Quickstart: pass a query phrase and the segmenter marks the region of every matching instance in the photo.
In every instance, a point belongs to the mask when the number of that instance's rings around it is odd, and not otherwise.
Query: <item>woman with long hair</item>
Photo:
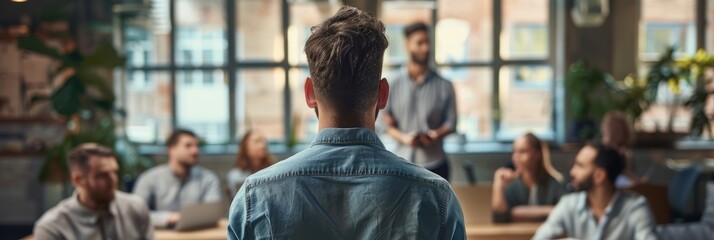
[[[267,141],[264,135],[259,131],[253,130],[249,130],[243,137],[239,144],[239,149],[235,165],[235,167],[229,171],[227,179],[231,194],[235,194],[248,176],[272,165],[274,161],[273,157],[269,154],[267,146]]]
[[[514,140],[512,159],[515,170],[507,168],[499,168],[494,175],[492,199],[493,222],[530,221],[538,221],[546,219],[548,215],[565,191],[562,175],[554,169],[550,161],[547,144],[542,143],[535,135],[528,133]]]

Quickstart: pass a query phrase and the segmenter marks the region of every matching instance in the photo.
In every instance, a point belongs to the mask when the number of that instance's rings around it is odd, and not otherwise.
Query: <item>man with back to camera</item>
[[[175,130],[167,140],[168,163],[153,167],[142,174],[138,179],[134,188],[134,193],[142,197],[147,203],[151,211],[151,219],[154,227],[172,227],[181,219],[179,212],[181,207],[193,204],[217,202],[221,201],[220,182],[216,174],[198,165],[199,148],[197,136],[193,132],[186,130]]]
[[[88,143],[79,146],[71,151],[68,156],[72,184],[75,188],[75,193],[69,198],[62,201],[44,214],[37,222],[33,232],[35,239],[154,239],[148,208],[140,197],[117,191],[118,177],[117,179],[118,164],[113,152],[109,149],[93,143]]]
[[[451,83],[440,76],[429,66],[430,47],[428,27],[422,23],[415,23],[405,27],[404,33],[406,44],[406,49],[409,54],[409,58],[406,65],[393,80],[388,104],[385,109],[385,121],[387,133],[395,139],[398,143],[395,153],[411,162],[426,168],[449,181],[449,164],[443,148],[442,138],[455,131],[457,119],[454,88]]]
[[[228,239],[465,239],[462,213],[458,202],[447,181],[437,175],[404,160],[386,150],[374,131],[377,112],[385,107],[389,92],[389,85],[386,79],[380,79],[383,55],[388,44],[383,23],[370,14],[346,5],[332,17],[312,28],[312,34],[306,42],[305,49],[311,74],[304,86],[306,104],[317,111],[320,130],[309,148],[248,177],[233,200],[229,214]]]
[[[617,190],[615,183],[616,179],[623,172],[625,161],[623,157],[616,149],[599,144],[589,144],[582,148],[577,155],[570,173],[572,178],[572,187],[579,192],[569,194],[562,197],[546,221],[538,230],[533,239],[575,238],[580,239],[658,239],[654,228],[655,224],[650,208],[645,198],[636,194]]]

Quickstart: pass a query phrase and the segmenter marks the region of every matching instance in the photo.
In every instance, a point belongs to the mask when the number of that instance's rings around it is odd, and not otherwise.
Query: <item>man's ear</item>
[[[304,89],[305,100],[308,107],[312,109],[316,108],[317,106],[317,101],[315,95],[312,81],[310,77],[307,77],[305,82]]]
[[[72,184],[76,187],[84,187],[84,183],[82,174],[78,172],[74,171],[71,171],[70,175]]]
[[[377,108],[379,109],[383,109],[385,108],[387,103],[390,90],[389,88],[389,84],[386,78],[382,78],[379,83]]]
[[[607,173],[604,169],[598,168],[597,168],[593,174],[594,174],[593,176],[595,183],[599,184],[603,184],[608,181]]]

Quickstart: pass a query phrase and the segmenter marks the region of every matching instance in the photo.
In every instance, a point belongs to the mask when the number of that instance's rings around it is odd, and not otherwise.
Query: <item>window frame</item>
[[[637,56],[636,59],[637,72],[640,77],[644,77],[647,71],[652,64],[656,63],[660,56],[664,51],[664,49],[655,54],[646,50],[647,45],[642,46],[642,44],[647,44],[647,29],[652,27],[656,28],[673,30],[674,29],[680,30],[682,34],[688,34],[688,28],[694,27],[694,52],[687,52],[687,49],[679,49],[673,53],[674,59],[681,58],[682,54],[693,56],[698,49],[703,49],[708,50],[706,40],[707,36],[708,18],[707,14],[708,4],[714,4],[714,1],[708,0],[694,0],[694,10],[693,8],[694,16],[693,23],[689,24],[682,23],[660,22],[652,22],[648,23],[644,22],[640,16],[639,20],[639,27]],[[692,142],[701,141],[701,139],[694,139],[692,140],[679,140],[678,142],[691,144]],[[641,16],[643,10],[641,2],[639,12]],[[662,104],[658,102],[657,104]]]
[[[213,144],[216,149],[234,149],[226,146],[237,144],[238,138],[235,133],[239,130],[236,111],[237,98],[236,94],[237,72],[244,70],[282,68],[284,73],[283,106],[283,123],[284,135],[282,139],[271,141],[271,149],[291,149],[287,145],[293,137],[293,126],[291,115],[294,109],[290,82],[297,79],[291,79],[290,73],[294,70],[304,71],[309,68],[306,63],[290,63],[290,52],[296,50],[289,48],[290,7],[297,1],[287,0],[280,0],[281,18],[281,32],[283,39],[282,59],[278,61],[268,60],[239,60],[238,55],[238,32],[233,30],[237,29],[237,15],[240,0],[224,0],[226,18],[225,33],[227,47],[225,63],[221,64],[200,63],[196,65],[177,65],[175,54],[177,50],[176,5],[174,0],[167,0],[169,6],[170,40],[169,63],[137,66],[127,66],[126,72],[141,71],[148,75],[155,71],[169,72],[171,83],[171,128],[177,127],[176,84],[176,72],[196,70],[210,71],[221,70],[226,74],[227,88],[229,99],[228,116],[229,130],[228,139],[225,143]],[[501,55],[501,34],[503,30],[503,2],[499,0],[492,0],[493,21],[491,41],[492,55],[489,60],[467,60],[460,62],[436,63],[434,57],[435,50],[431,52],[430,60],[436,68],[488,68],[492,73],[492,91],[494,99],[500,99],[500,72],[502,67],[536,66],[549,66],[552,70],[552,80],[548,87],[552,94],[552,106],[550,126],[550,134],[541,137],[545,140],[563,142],[566,133],[564,108],[562,104],[564,93],[561,85],[564,69],[559,63],[564,50],[555,43],[562,43],[562,21],[568,16],[564,9],[564,5],[557,0],[542,0],[548,3],[547,26],[548,45],[547,58],[506,58]],[[707,22],[707,6],[712,1],[696,0],[695,29],[696,49],[706,48]],[[512,138],[499,137],[502,123],[493,113],[491,138],[481,140],[471,140],[447,147],[453,149],[466,149],[477,144],[506,144],[512,142]],[[431,30],[435,29],[438,18],[438,7],[433,7],[432,12]],[[400,64],[390,62],[384,66],[385,71],[398,68]],[[501,100],[492,102],[492,110],[499,111]],[[653,60],[644,61],[638,56],[638,65],[652,63]],[[298,147],[310,143],[305,139],[299,139]],[[435,31],[430,32],[433,47],[436,40]],[[126,91],[121,89],[122,99],[126,98]],[[123,43],[121,35],[117,43]],[[145,58],[140,61],[146,61],[145,57],[133,56],[137,58]],[[438,0],[434,0],[434,6],[438,5]],[[121,25],[122,21],[114,21]],[[127,82],[124,77],[121,82]],[[198,56],[193,56],[195,61]],[[123,34],[121,30],[117,33]]]

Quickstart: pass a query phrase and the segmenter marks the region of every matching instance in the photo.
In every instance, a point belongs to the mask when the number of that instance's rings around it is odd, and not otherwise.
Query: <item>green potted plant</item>
[[[674,123],[677,108],[683,106],[690,108],[692,112],[690,135],[700,137],[705,130],[712,139],[711,124],[704,111],[704,104],[708,94],[705,88],[706,83],[712,80],[705,77],[706,70],[714,67],[714,58],[703,50],[699,50],[694,57],[685,57],[680,60],[674,60],[674,48],[669,48],[658,61],[653,64],[644,79],[637,79],[629,76],[622,82],[607,81],[614,91],[613,99],[616,104],[615,109],[622,111],[629,115],[634,123],[638,121],[640,115],[652,105],[658,102],[658,94],[662,93],[662,88],[669,93],[669,98],[665,99],[668,112],[668,120],[664,131],[660,131],[661,127],[657,127],[655,132],[646,132],[636,129],[637,139],[635,145],[639,147],[655,147],[664,148],[673,147],[675,142],[688,134],[674,131]],[[695,87],[691,97],[685,99],[680,86],[685,83]]]
[[[637,122],[645,111],[649,106],[646,96],[647,96],[647,86],[645,80],[636,78],[631,75],[627,75],[622,81],[616,81],[611,77],[606,77],[605,81],[611,91],[608,95],[612,103],[611,110],[616,110],[625,114],[633,123]]]
[[[697,51],[694,57],[687,57],[676,63],[681,70],[682,74],[692,81],[695,87],[692,96],[683,104],[692,110],[692,117],[690,127],[690,134],[694,137],[700,137],[705,132],[707,132],[709,140],[714,139],[714,134],[712,131],[711,122],[705,112],[705,103],[708,96],[713,93],[707,91],[706,86],[712,82],[712,79],[706,77],[706,72],[714,67],[714,57],[702,49]]]
[[[565,85],[569,101],[567,102],[568,106],[569,117],[571,120],[571,126],[569,139],[576,141],[584,141],[594,138],[598,132],[597,122],[603,117],[607,109],[609,109],[611,104],[607,99],[602,97],[608,90],[605,84],[606,74],[599,70],[590,66],[584,61],[579,61],[570,65],[565,80]]]
[[[115,117],[124,118],[124,112],[116,109],[114,104],[116,99],[112,89],[106,77],[113,70],[124,65],[124,60],[110,43],[102,43],[92,52],[86,55],[81,53],[73,44],[73,39],[66,39],[68,47],[61,52],[46,45],[43,40],[36,36],[27,36],[18,40],[18,47],[27,51],[46,56],[60,63],[60,67],[52,74],[55,81],[64,81],[48,96],[39,96],[33,97],[31,104],[45,101],[49,101],[54,111],[60,115],[67,127],[63,141],[60,145],[50,148],[46,153],[46,158],[42,166],[38,177],[41,182],[64,182],[69,178],[66,157],[69,150],[83,143],[94,142],[113,148],[116,152],[120,168],[120,176],[131,179],[136,177],[144,169],[150,167],[151,161],[139,155],[135,148],[128,140],[123,132],[117,133]]]
[[[673,125],[677,107],[683,102],[680,84],[684,81],[688,80],[676,63],[673,55],[674,51],[674,48],[668,48],[659,60],[652,65],[648,72],[646,77],[647,85],[647,101],[651,104],[657,101],[658,94],[661,86],[665,83],[672,97],[665,103],[667,106],[669,111],[667,125],[665,133],[670,134],[674,134]]]

